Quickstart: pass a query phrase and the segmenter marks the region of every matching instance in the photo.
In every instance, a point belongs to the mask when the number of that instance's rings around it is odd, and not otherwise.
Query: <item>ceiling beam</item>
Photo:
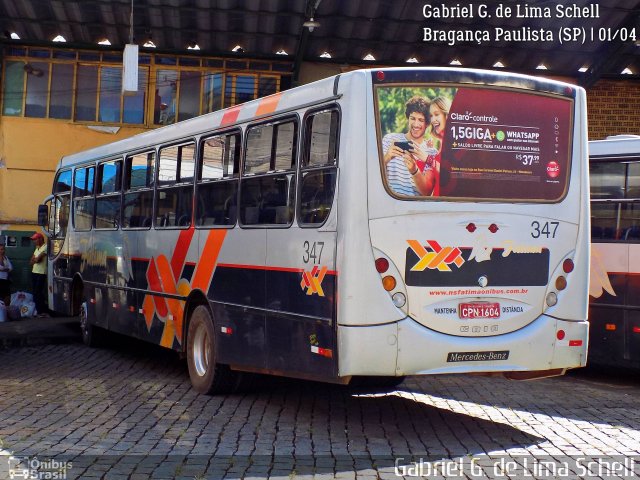
[[[579,84],[585,88],[590,88],[604,75],[611,73],[621,73],[619,72],[610,72],[622,59],[634,49],[639,48],[634,41],[629,40],[625,42],[620,41],[615,42],[608,48],[600,53],[597,57],[599,60],[586,71]],[[640,32],[640,14],[637,10],[628,15],[626,20],[622,25],[610,30],[619,32],[623,30],[630,31]]]

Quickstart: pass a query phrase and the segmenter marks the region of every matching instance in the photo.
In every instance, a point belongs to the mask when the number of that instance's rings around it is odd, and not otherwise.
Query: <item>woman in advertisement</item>
[[[437,153],[425,136],[430,105],[427,98],[419,96],[414,96],[405,103],[405,115],[408,121],[408,131],[404,133],[390,133],[384,136],[382,144],[387,177],[390,188],[396,193],[409,196],[427,196],[432,194],[435,182],[435,173],[432,166],[428,164],[429,157]]]
[[[427,142],[430,146],[434,146],[437,150],[437,155],[429,157],[426,161],[432,168],[434,172],[434,179],[433,196],[439,196],[440,184],[441,153],[447,119],[451,105],[451,100],[443,96],[438,96],[431,101],[429,109],[430,117],[430,125],[428,134],[431,138]]]

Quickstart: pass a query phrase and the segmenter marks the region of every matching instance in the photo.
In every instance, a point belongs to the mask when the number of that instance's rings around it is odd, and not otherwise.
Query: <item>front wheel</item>
[[[208,309],[201,304],[193,312],[189,325],[187,343],[187,359],[190,379],[194,389],[200,393],[206,394],[223,393],[229,393],[235,391],[237,384],[237,375],[226,366],[217,363],[216,339],[213,321]]]

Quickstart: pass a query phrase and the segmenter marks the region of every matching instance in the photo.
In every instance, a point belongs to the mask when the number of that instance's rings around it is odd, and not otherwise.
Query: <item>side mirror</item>
[[[48,205],[43,204],[38,206],[38,225],[42,227],[48,227],[49,214],[49,210]]]

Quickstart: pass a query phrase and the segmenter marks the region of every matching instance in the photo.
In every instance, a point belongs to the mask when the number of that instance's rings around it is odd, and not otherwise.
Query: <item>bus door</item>
[[[48,234],[49,240],[48,250],[50,266],[48,270],[48,285],[52,286],[49,298],[49,309],[71,314],[71,283],[72,271],[68,251],[68,247],[65,243],[70,215],[70,199],[72,172],[68,170],[59,173],[54,184],[54,195],[51,199],[48,210],[49,216],[46,229]]]

